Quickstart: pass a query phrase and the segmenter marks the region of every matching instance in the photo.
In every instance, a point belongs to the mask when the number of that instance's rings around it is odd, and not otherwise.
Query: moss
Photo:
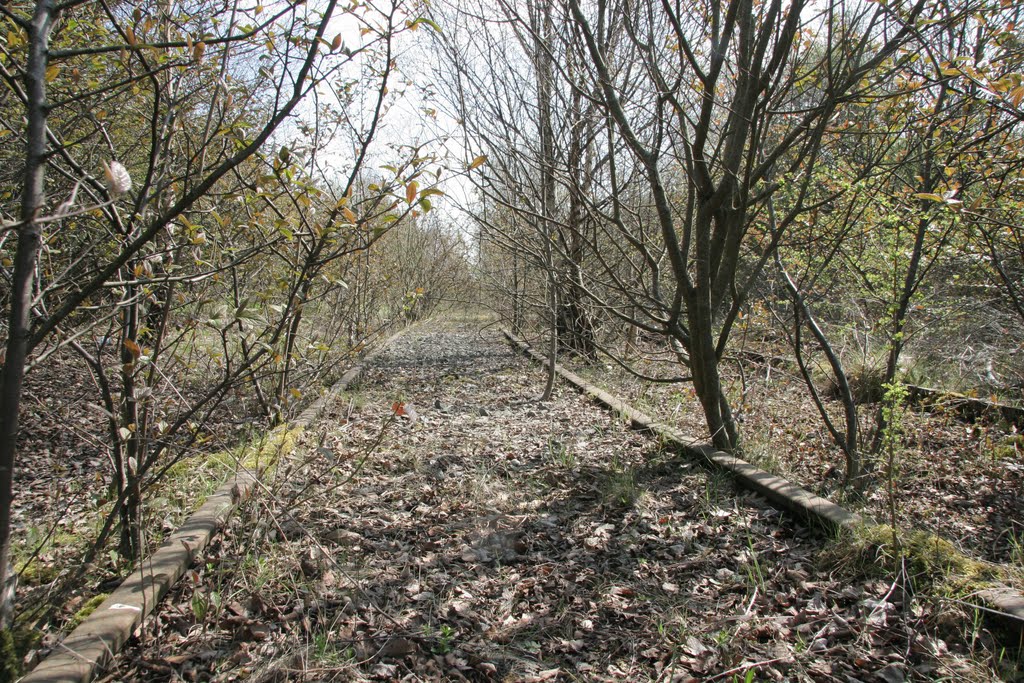
[[[965,595],[998,583],[1018,583],[1020,578],[1003,567],[969,558],[962,553],[949,541],[924,530],[898,530],[894,538],[892,526],[868,523],[838,543],[844,548],[837,552],[839,562],[865,574],[890,573],[900,562],[904,563],[917,590]]]
[[[252,470],[273,469],[276,465],[280,455],[291,451],[304,431],[303,427],[294,427],[282,426],[275,429],[258,442],[245,447],[238,460],[241,467]]]
[[[995,459],[1012,459],[1017,457],[1024,452],[1024,434],[1011,434],[1002,439],[993,449],[992,454]]]
[[[192,495],[198,492],[209,494],[222,483],[225,477],[240,468],[252,470],[269,469],[276,465],[278,457],[294,448],[303,431],[302,427],[291,427],[283,426],[275,429],[233,449],[211,453],[200,460],[194,459],[183,459],[170,467],[158,486],[161,491],[189,490]],[[197,480],[206,485],[195,486]]]
[[[45,564],[36,559],[27,563],[15,563],[16,571],[19,576],[19,581],[20,585],[37,586],[47,584],[55,580],[59,574],[59,570],[54,566],[50,564]],[[72,539],[66,542],[66,545],[72,545],[76,540]]]
[[[53,563],[41,561],[41,557],[69,548],[80,548],[86,543],[81,536],[69,532],[36,526],[28,528],[12,540],[11,561],[18,575],[20,584],[34,586],[48,584],[58,577],[59,569]]]
[[[282,426],[229,451],[222,451],[205,456],[183,459],[171,466],[154,489],[146,493],[150,501],[161,495],[171,498],[179,513],[196,507],[240,466],[250,469],[273,469],[281,455],[290,452],[296,445],[303,432],[301,427]],[[39,534],[28,539],[20,539],[12,548],[12,562],[19,573],[21,585],[34,586],[47,584],[57,578],[60,569],[52,564],[31,559],[31,554],[38,551],[37,544],[30,541]],[[0,630],[0,682],[16,679],[25,654],[34,647],[25,634]],[[46,552],[80,547],[89,542],[90,534],[78,535],[58,531],[48,538],[42,550]],[[75,628],[97,608],[108,595],[102,594],[90,599],[70,619],[67,625],[68,630]],[[109,503],[97,510],[94,519],[99,524],[110,507]]]
[[[35,629],[21,628],[0,630],[0,683],[13,682],[21,675],[25,656],[29,651],[38,646],[43,634]]]
[[[101,593],[87,600],[83,605],[70,619],[65,628],[69,632],[78,626],[96,610],[108,597],[110,593]]]

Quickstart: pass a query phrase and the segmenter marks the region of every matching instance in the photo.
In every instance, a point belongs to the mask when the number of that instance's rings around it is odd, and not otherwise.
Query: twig
[[[708,683],[736,674],[744,672],[750,669],[783,661],[790,659],[790,656],[785,656],[741,665],[725,671],[712,677],[705,679]]]

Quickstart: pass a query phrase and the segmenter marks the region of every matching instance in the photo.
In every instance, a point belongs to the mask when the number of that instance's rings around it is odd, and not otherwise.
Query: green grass
[[[144,493],[144,516],[150,520],[169,521],[175,527],[199,506],[232,474],[240,468],[265,472],[273,469],[281,455],[293,449],[302,432],[301,428],[280,427],[267,434],[261,435],[235,448],[180,460],[169,468],[159,482]],[[59,566],[39,558],[52,555],[61,558],[61,563],[81,556],[97,536],[113,504],[109,502],[95,508],[92,514],[91,528],[88,532],[74,534],[58,530],[49,533],[42,527],[32,527],[12,541],[12,562],[23,586],[43,586],[59,578]],[[89,600],[65,627],[72,630],[106,595],[99,595]],[[161,542],[164,534],[160,527],[145,530],[149,547],[154,547]],[[110,557],[116,564],[121,561],[112,550]]]
[[[641,489],[637,483],[635,473],[632,468],[614,469],[605,483],[604,492],[604,497],[607,502],[627,507],[632,507],[641,495]]]
[[[1009,434],[996,445],[992,449],[992,456],[994,460],[1004,460],[1017,459],[1022,454],[1024,454],[1024,434]]]
[[[576,464],[576,455],[573,449],[572,444],[567,442],[569,437],[564,436],[561,438],[549,438],[547,445],[547,455],[549,460],[555,465],[568,469],[572,469]]]

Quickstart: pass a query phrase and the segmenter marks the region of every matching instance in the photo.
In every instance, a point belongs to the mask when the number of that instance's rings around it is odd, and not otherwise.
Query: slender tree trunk
[[[311,279],[307,278],[302,284],[296,297],[295,311],[286,331],[283,358],[284,367],[279,378],[276,392],[279,408],[274,418],[275,423],[281,423],[284,418],[283,406],[293,363],[293,354],[303,316],[304,308],[312,283]]]
[[[538,99],[538,123],[540,142],[539,162],[541,181],[541,203],[540,232],[543,242],[544,267],[547,275],[550,336],[547,379],[541,400],[550,400],[553,390],[558,348],[559,308],[559,291],[560,283],[555,270],[552,242],[554,237],[553,220],[556,203],[556,192],[554,172],[554,146],[552,122],[552,77],[550,56],[547,52],[552,32],[551,0],[539,0],[531,9],[531,21],[534,38],[534,62],[537,79]]]
[[[5,361],[0,384],[0,587],[6,586],[10,577],[10,533],[13,498],[13,479],[19,423],[20,404],[30,339],[31,303],[41,239],[41,225],[38,220],[45,201],[45,171],[47,111],[45,75],[48,63],[48,41],[55,11],[55,0],[38,0],[28,30],[29,54],[24,78],[27,97],[27,140],[21,212],[11,289],[11,303]],[[3,604],[0,608],[0,627],[9,628],[13,615],[13,605]]]
[[[553,272],[549,267],[548,274],[548,303],[550,311],[550,322],[548,356],[546,379],[541,401],[548,401],[552,398],[555,376],[558,351],[558,331],[557,327],[558,291]]]
[[[793,344],[799,368],[816,406],[835,443],[843,451],[846,465],[844,483],[859,488],[863,485],[862,459],[859,448],[859,422],[857,408],[843,363],[814,317],[804,297],[786,271],[777,252],[774,258],[782,281],[789,293],[794,305],[794,333]],[[805,322],[828,361],[844,410],[845,432],[840,432],[832,422],[816,389],[803,357],[800,331]]]
[[[694,389],[703,409],[713,445],[725,451],[731,451],[739,445],[738,432],[726,397],[722,390],[715,334],[715,308],[712,284],[715,280],[712,259],[712,242],[715,224],[714,209],[704,203],[697,211],[692,227],[694,238],[693,258],[694,272],[691,285],[680,245],[677,241],[668,198],[660,183],[651,183],[666,242],[671,250],[678,254],[672,265],[678,285],[683,289],[689,338],[684,344],[690,355],[690,369],[693,377]],[[652,167],[650,172],[653,179],[657,171]]]
[[[145,425],[140,425],[136,381],[136,362],[141,349],[138,338],[139,304],[135,285],[129,285],[126,289],[127,307],[121,312],[124,317],[121,339],[121,371],[122,389],[121,422],[127,436],[122,439],[123,448],[116,449],[115,458],[121,461],[116,463],[116,482],[118,495],[125,497],[120,512],[120,537],[119,552],[123,557],[133,561],[139,558],[141,551],[141,498],[138,485],[137,472],[142,459],[141,438]]]
[[[630,359],[639,353],[639,329],[635,324],[627,323],[625,333],[625,338],[623,354],[624,359]],[[632,310],[631,318],[635,319],[637,314],[637,308],[634,306]]]
[[[700,297],[699,290],[696,295],[688,298],[687,313],[688,324],[691,334],[686,347],[690,355],[690,370],[692,374],[695,392],[702,407],[713,445],[717,448],[730,452],[739,445],[739,435],[726,397],[722,389],[714,339],[711,333],[712,327],[710,301],[707,297]]]
[[[925,237],[932,222],[928,215],[923,215],[915,224],[915,239],[907,269],[890,322],[890,330],[889,347],[885,372],[882,379],[882,384],[892,384],[897,377],[901,355],[904,348],[907,322],[911,301],[919,285],[919,275],[922,265]],[[883,401],[876,414],[876,427],[871,446],[872,455],[880,454],[884,441],[884,435],[889,426]],[[926,213],[929,209],[923,200],[919,210]],[[930,192],[934,190],[933,184],[929,184],[925,191]]]
[[[261,412],[262,416],[269,421],[273,415],[273,410],[254,371],[251,367],[252,348],[243,335],[243,323],[240,319],[235,323],[239,331],[239,339],[243,362],[249,369],[247,375]],[[233,269],[231,273],[232,281],[232,290],[233,304],[236,309],[241,305],[243,300],[240,292],[237,272]],[[165,308],[169,307],[174,287],[170,287],[164,299]]]
[[[513,331],[518,335],[522,330],[523,325],[522,308],[522,296],[520,290],[520,275],[519,258],[517,252],[512,252],[512,299],[511,322]]]
[[[584,159],[590,136],[589,113],[584,115],[581,104],[583,90],[578,87],[574,91],[570,111],[572,125],[568,156],[568,168],[572,178],[569,190],[569,205],[566,232],[564,241],[566,283],[562,293],[559,311],[559,331],[565,345],[579,355],[590,360],[596,359],[593,320],[587,307],[583,276],[583,266],[586,242],[584,232],[585,219],[583,205],[584,195],[589,192],[590,180],[589,166],[584,168]],[[569,77],[573,78],[574,65],[570,63]]]

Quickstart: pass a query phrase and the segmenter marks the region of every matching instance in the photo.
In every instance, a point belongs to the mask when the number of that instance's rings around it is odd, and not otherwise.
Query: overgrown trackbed
[[[340,397],[301,445],[209,549],[203,561],[177,586],[115,664],[114,680],[745,680],[817,680],[991,679],[980,637],[971,653],[951,604],[927,604],[896,590],[883,573],[851,568],[824,533],[801,526],[723,479],[677,457],[561,385],[550,402],[539,403],[543,373],[515,354],[495,330],[478,331],[470,324],[432,322],[413,329],[375,361],[357,390]]]

